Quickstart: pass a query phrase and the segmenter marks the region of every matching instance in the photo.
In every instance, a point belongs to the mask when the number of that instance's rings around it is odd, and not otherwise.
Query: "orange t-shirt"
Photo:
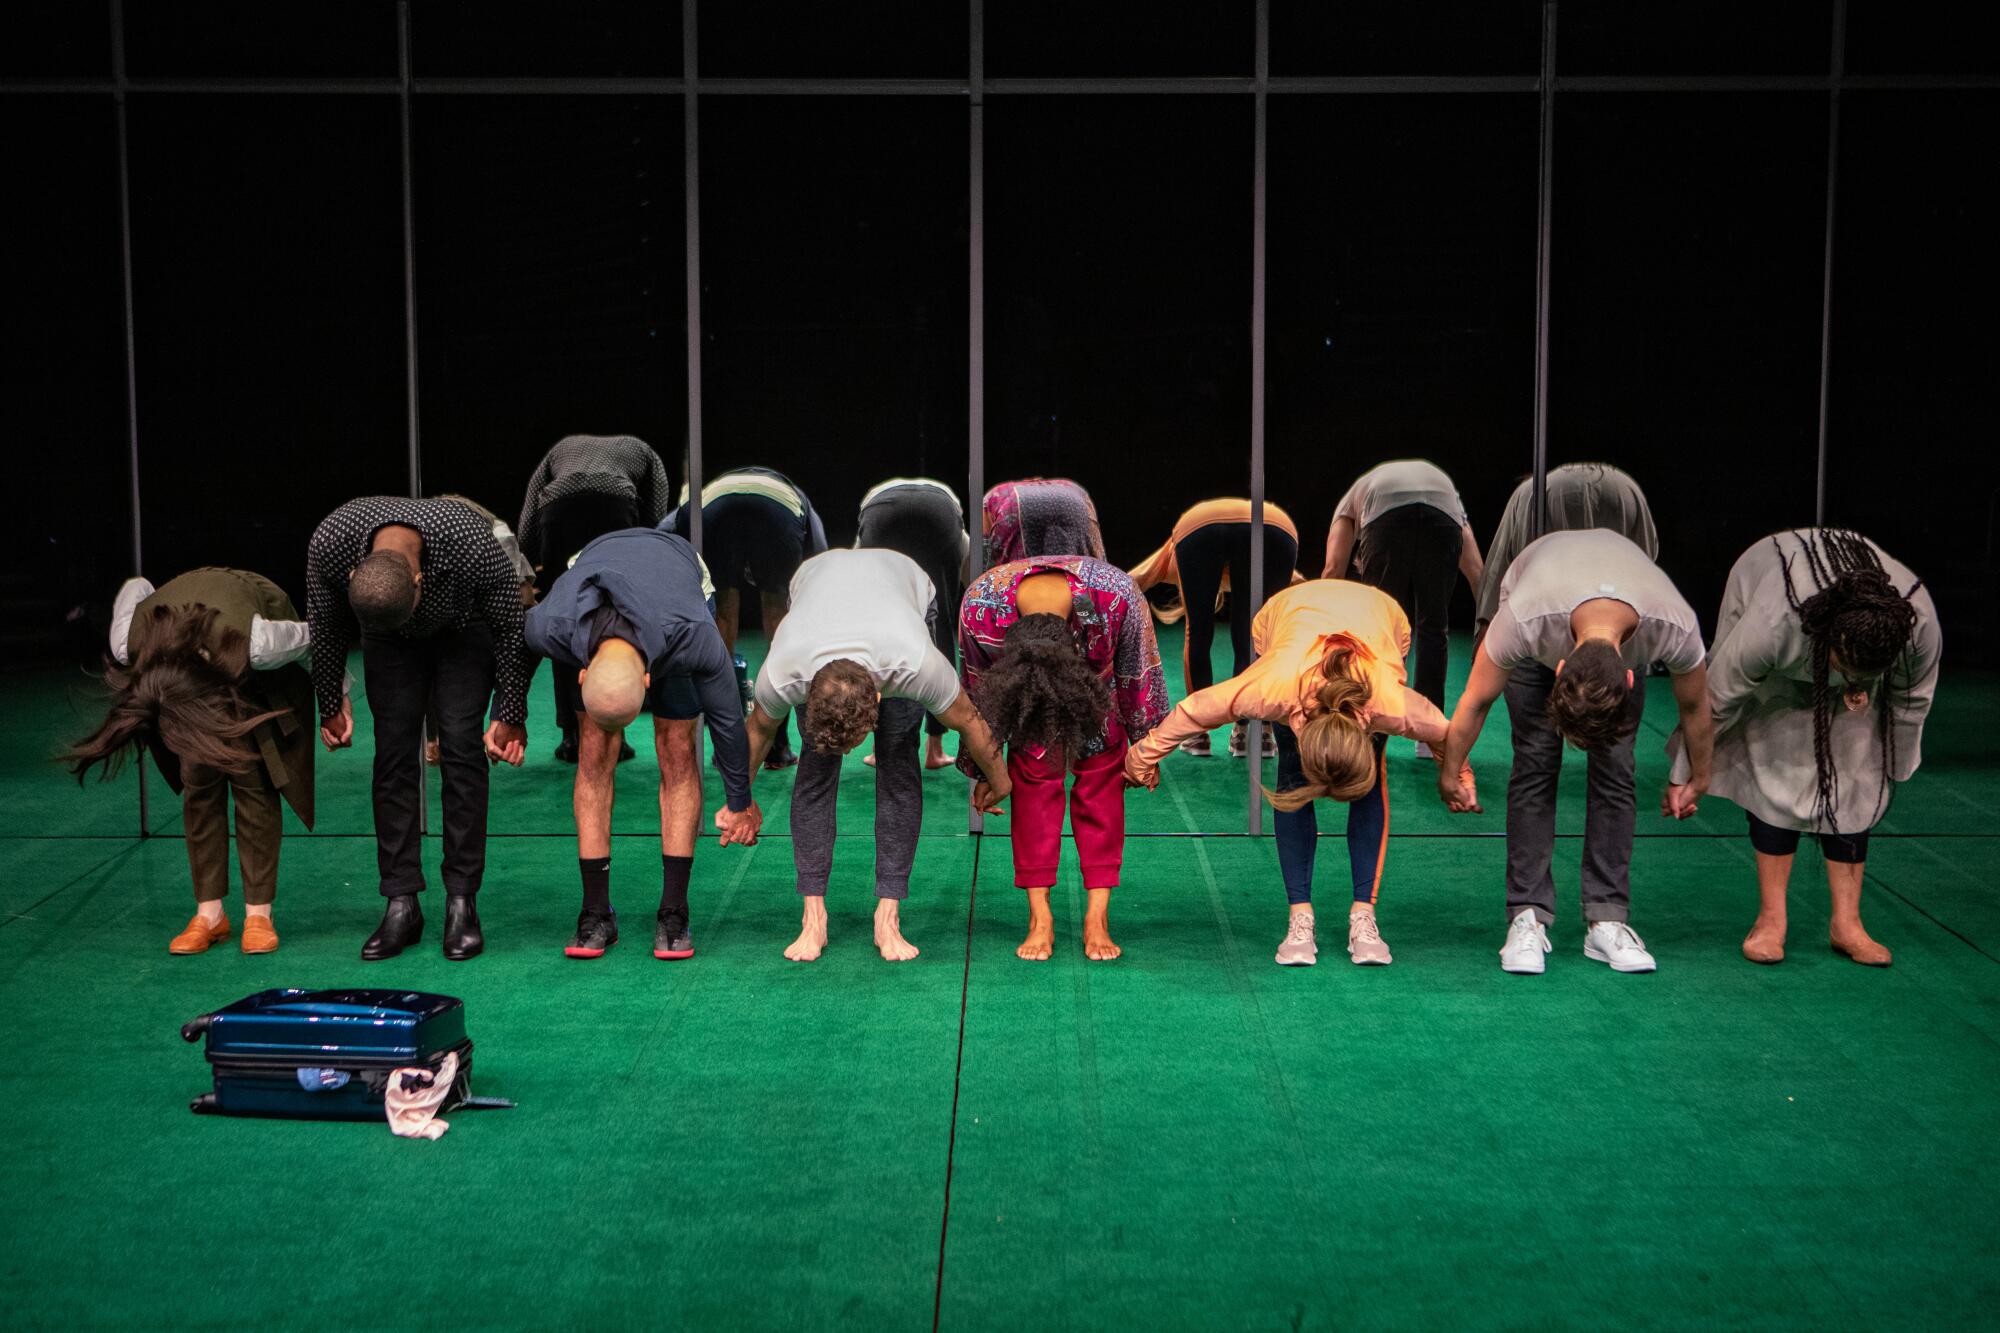
[[[1449,721],[1433,703],[1407,687],[1403,659],[1411,641],[1409,620],[1395,600],[1375,588],[1344,580],[1312,580],[1278,592],[1264,606],[1253,621],[1253,644],[1260,657],[1243,673],[1185,698],[1164,722],[1134,747],[1142,763],[1155,765],[1187,738],[1238,720],[1253,719],[1284,723],[1297,732],[1317,707],[1315,696],[1323,678],[1319,670],[1331,637],[1345,637],[1358,648],[1372,692],[1363,717],[1369,730],[1441,745]]]

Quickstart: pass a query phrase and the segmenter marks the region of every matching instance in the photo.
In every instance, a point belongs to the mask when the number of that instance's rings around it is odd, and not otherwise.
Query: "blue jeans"
[[[1373,903],[1376,899],[1385,858],[1388,829],[1388,800],[1384,778],[1384,737],[1374,737],[1376,780],[1369,793],[1349,804],[1346,834],[1355,902]],[[1274,828],[1288,903],[1310,903],[1317,836],[1315,806],[1310,804],[1292,812],[1274,811]],[[1308,784],[1300,763],[1296,736],[1287,725],[1273,724],[1277,746],[1277,791],[1282,793]]]

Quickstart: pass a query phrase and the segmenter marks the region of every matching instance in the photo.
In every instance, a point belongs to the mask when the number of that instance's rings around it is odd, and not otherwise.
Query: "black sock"
[[[663,887],[660,910],[662,914],[675,913],[683,923],[688,919],[688,898],[693,860],[692,856],[676,856],[663,854]]]
[[[599,914],[609,914],[612,910],[609,892],[609,876],[610,856],[591,858],[578,858],[583,888],[582,911]]]

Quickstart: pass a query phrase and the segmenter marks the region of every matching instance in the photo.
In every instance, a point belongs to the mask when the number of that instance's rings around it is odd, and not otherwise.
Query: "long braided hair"
[[[1874,547],[1855,531],[1828,528],[1815,530],[1792,530],[1800,551],[1788,556],[1778,535],[1771,538],[1780,560],[1786,598],[1808,639],[1812,675],[1813,741],[1817,789],[1814,810],[1815,824],[1835,833],[1840,781],[1832,753],[1833,690],[1830,685],[1830,660],[1837,654],[1846,670],[1880,678],[1876,691],[1877,728],[1883,749],[1883,771],[1876,801],[1883,806],[1896,765],[1894,710],[1891,705],[1892,670],[1907,650],[1918,616],[1909,599],[1918,585],[1903,593],[1895,588]],[[1802,556],[1812,589],[1802,598],[1794,582],[1793,561]],[[1907,671],[1900,688],[1911,685]]]

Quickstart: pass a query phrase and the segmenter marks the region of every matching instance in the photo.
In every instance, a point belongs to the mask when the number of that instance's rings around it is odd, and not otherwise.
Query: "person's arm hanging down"
[[[761,830],[762,814],[751,793],[751,776],[756,769],[748,764],[750,746],[731,657],[712,621],[697,627],[695,632],[699,645],[690,658],[690,671],[715,750],[715,761],[723,780],[726,801],[715,817],[720,846],[754,845]]]
[[[1469,754],[1483,727],[1492,705],[1500,697],[1510,672],[1494,663],[1483,641],[1475,650],[1469,678],[1450,722],[1443,746],[1439,751],[1439,792],[1448,809],[1454,813],[1484,813],[1476,792],[1465,780]]]
[[[1458,567],[1467,582],[1475,601],[1480,598],[1484,577],[1484,561],[1470,524],[1466,522],[1461,527],[1461,546]]]
[[[1661,813],[1682,821],[1697,813],[1699,799],[1708,789],[1711,777],[1715,730],[1709,699],[1708,674],[1705,666],[1698,664],[1685,673],[1672,676],[1671,681],[1680,719],[1679,732],[1684,742],[1689,773],[1685,782],[1669,784],[1662,793]]]
[[[1324,567],[1319,577],[1331,579],[1345,578],[1352,558],[1358,531],[1355,521],[1351,516],[1337,512],[1330,525],[1326,547]]]

